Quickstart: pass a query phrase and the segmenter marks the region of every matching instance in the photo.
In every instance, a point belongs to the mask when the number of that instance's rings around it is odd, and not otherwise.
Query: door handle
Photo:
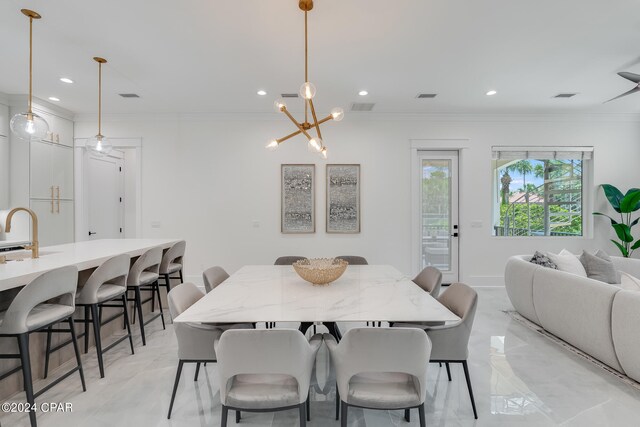
[[[50,190],[51,206],[51,213],[54,213],[54,186],[50,186]]]
[[[56,186],[57,196],[57,213],[60,213],[60,187],[58,186]]]
[[[459,233],[457,232],[453,232],[455,233],[451,234],[451,237],[459,237]]]
[[[89,231],[88,234],[89,236],[97,234],[97,232],[95,232]]]

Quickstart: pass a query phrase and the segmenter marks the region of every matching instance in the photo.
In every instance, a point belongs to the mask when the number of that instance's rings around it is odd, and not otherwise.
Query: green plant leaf
[[[620,203],[624,196],[621,191],[614,186],[609,184],[601,184],[604,191],[605,195],[608,200],[610,204],[616,212],[621,212],[620,207]]]
[[[640,217],[637,218],[629,224],[630,229],[631,228],[636,225],[640,222]]]
[[[636,250],[636,249],[640,248],[640,239],[638,239],[631,247],[632,250]]]
[[[614,240],[611,240],[618,248],[624,257],[629,257],[628,251],[627,250],[623,245],[618,242]]]
[[[598,212],[594,212],[593,215],[596,215],[603,216],[609,219],[610,220],[612,225],[618,224],[618,222],[608,215]]]
[[[634,189],[629,190],[625,195],[620,202],[620,213],[630,213],[640,209],[640,189]]]
[[[629,243],[634,241],[633,237],[631,234],[631,230],[629,226],[625,224],[613,224],[612,226],[616,232],[617,235],[620,240],[624,242]]]

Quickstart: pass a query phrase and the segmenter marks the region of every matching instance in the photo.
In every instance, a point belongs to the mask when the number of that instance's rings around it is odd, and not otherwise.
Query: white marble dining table
[[[328,285],[320,286],[313,285],[300,278],[291,266],[249,265],[243,267],[177,317],[173,322],[191,322],[195,323],[212,322],[238,323],[251,322],[349,322],[372,321],[410,322],[421,321],[456,321],[461,319],[392,266],[384,265],[350,265],[341,277]]]

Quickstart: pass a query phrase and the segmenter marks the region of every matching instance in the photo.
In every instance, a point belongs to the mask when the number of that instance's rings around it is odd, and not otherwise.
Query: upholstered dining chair
[[[226,330],[214,344],[218,361],[218,370],[222,408],[221,426],[226,427],[229,410],[253,412],[269,412],[292,409],[299,409],[300,426],[306,426],[309,390],[312,370],[317,352],[322,342],[321,335],[315,335],[309,342],[300,331],[292,329],[273,329],[269,330]]]
[[[462,364],[475,419],[478,419],[467,362],[468,356],[468,344],[476,312],[478,297],[477,292],[467,285],[460,283],[452,283],[437,300],[462,320],[455,323],[446,325],[429,327],[426,331],[433,345],[433,350],[431,356],[431,362],[437,362],[446,363],[448,376],[451,382],[449,363],[458,363]]]
[[[67,266],[48,271],[38,276],[20,290],[10,304],[6,311],[0,312],[0,337],[12,337],[17,339],[18,355],[13,352],[0,354],[1,359],[20,359],[20,366],[0,375],[0,380],[21,370],[23,375],[23,385],[29,407],[35,407],[35,398],[78,370],[80,377],[83,391],[86,391],[86,387],[73,318],[78,276],[78,269],[74,266]],[[33,388],[30,353],[29,348],[29,335],[34,332],[46,332],[50,326],[66,320],[70,329],[62,329],[56,328],[53,332],[69,332],[73,343],[77,366],[35,393]],[[29,415],[31,427],[37,427],[36,410],[30,410]]]
[[[301,260],[306,259],[306,257],[298,256],[282,256],[280,257],[279,257],[275,260],[274,265],[281,265],[279,266],[286,265],[291,265],[295,262]]]
[[[413,280],[413,282],[425,291],[429,293],[432,297],[437,298],[439,294],[441,288],[442,280],[442,274],[440,270],[432,266],[426,266]]]
[[[476,312],[478,296],[475,290],[465,284],[459,283],[453,283],[439,296],[438,301],[459,317],[461,320],[455,323],[435,326],[416,323],[395,323],[394,327],[407,327],[420,328],[426,331],[432,341],[433,347],[431,362],[445,363],[447,371],[448,381],[452,380],[450,368],[450,363],[458,363],[462,364],[475,418],[478,419],[467,362],[468,354],[468,344]]]
[[[341,259],[347,261],[349,265],[368,265],[368,261],[364,257],[360,256],[356,256],[345,255],[341,256],[334,257],[337,259]]]
[[[201,363],[216,362],[216,355],[214,343],[220,336],[225,329],[251,327],[246,325],[227,325],[220,327],[210,324],[188,323],[174,323],[174,329],[178,343],[178,352],[179,360],[167,417],[170,419],[184,363],[196,363],[196,371],[193,381],[197,381]],[[192,283],[183,283],[173,288],[167,296],[170,314],[175,318],[206,295]]]
[[[171,288],[171,279],[178,279],[182,284],[183,280],[183,260],[186,249],[186,241],[182,240],[177,242],[166,251],[164,253],[159,268],[159,274],[163,279],[164,283],[162,284],[166,289],[167,295]],[[177,277],[171,277],[171,274],[179,273]]]
[[[84,333],[80,336],[84,338],[84,352],[88,353],[89,337],[89,324],[93,325],[94,336],[99,369],[101,379],[105,376],[105,371],[103,359],[103,354],[126,339],[128,338],[132,354],[134,354],[133,340],[128,316],[126,299],[127,281],[130,264],[130,256],[126,254],[121,254],[108,259],[95,269],[76,296],[76,306],[84,309],[84,318],[75,320],[84,323]],[[110,344],[103,348],[101,337],[101,327],[123,316],[127,333]],[[50,353],[58,350],[69,344],[70,340],[51,348],[51,327],[49,327],[47,334],[46,354],[44,374],[45,379],[48,373]],[[103,320],[102,313],[103,307],[119,308],[121,311]]]
[[[333,336],[326,334],[322,336],[329,349],[332,361],[335,365],[337,387],[336,400],[341,402],[341,426],[347,427],[348,411],[349,406],[379,410],[397,410],[404,409],[406,421],[410,420],[410,409],[418,407],[420,427],[426,426],[424,406],[427,394],[427,369],[432,347],[429,338],[422,330],[410,328],[356,328],[348,331],[338,344]]]
[[[224,281],[230,277],[228,273],[221,267],[217,266],[209,268],[203,272],[203,280],[206,292],[208,293],[215,288]]]

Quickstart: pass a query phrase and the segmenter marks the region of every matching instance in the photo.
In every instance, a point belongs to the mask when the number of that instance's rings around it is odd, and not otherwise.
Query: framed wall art
[[[315,233],[315,165],[311,164],[281,164],[281,233]]]
[[[326,233],[360,233],[360,164],[328,164],[326,167]]]

